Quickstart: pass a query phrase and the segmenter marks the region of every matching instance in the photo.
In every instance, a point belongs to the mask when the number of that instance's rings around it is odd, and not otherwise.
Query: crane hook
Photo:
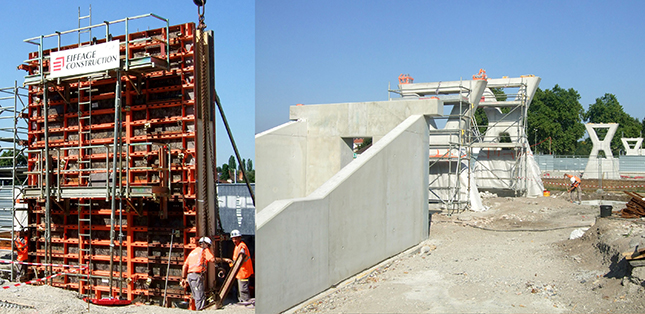
[[[197,27],[198,29],[202,30],[206,28],[206,24],[204,22],[204,17],[206,0],[193,0],[193,1],[198,8],[199,22],[199,23]]]

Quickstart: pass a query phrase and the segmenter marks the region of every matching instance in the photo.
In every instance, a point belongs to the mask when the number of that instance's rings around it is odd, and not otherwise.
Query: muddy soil
[[[641,219],[599,218],[599,207],[570,204],[561,193],[552,197],[528,198],[486,198],[483,204],[491,208],[484,212],[437,213],[433,215],[429,238],[421,244],[354,277],[291,310],[297,313],[464,313],[608,313],[645,313],[645,267],[631,268],[620,253],[645,245],[645,221]],[[572,233],[578,228],[583,237],[570,240]]]

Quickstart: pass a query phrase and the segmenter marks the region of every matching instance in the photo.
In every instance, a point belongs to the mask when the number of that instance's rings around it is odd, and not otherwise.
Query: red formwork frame
[[[33,192],[25,194],[29,207],[31,260],[38,262],[50,262],[72,265],[91,264],[90,270],[78,276],[59,276],[50,285],[77,290],[82,294],[93,294],[97,297],[122,295],[128,299],[158,300],[165,295],[170,299],[185,299],[189,296],[179,284],[184,257],[196,246],[195,239],[197,235],[196,198],[196,142],[195,93],[195,24],[189,23],[134,33],[112,38],[129,44],[128,50],[121,44],[122,58],[134,59],[139,56],[159,56],[165,58],[168,50],[170,63],[169,68],[152,67],[122,72],[119,78],[112,75],[29,86],[28,127],[28,186]],[[127,187],[127,195],[121,197],[117,214],[123,222],[116,225],[116,234],[123,234],[122,240],[117,237],[112,277],[121,278],[111,291],[106,281],[111,272],[105,267],[109,263],[110,195],[97,196],[97,186],[108,186],[112,180],[117,180],[122,188]],[[120,169],[116,174],[110,171],[115,152],[108,147],[113,143],[115,107],[109,104],[114,103],[117,80],[121,86],[122,111],[121,149],[116,152]],[[46,212],[42,190],[45,180],[50,180],[53,192],[50,210],[50,243],[46,243]],[[20,66],[31,75],[38,74],[41,59],[45,70],[50,63],[33,52],[28,63]],[[37,151],[45,148],[45,140],[49,145],[50,170],[44,169],[45,153]],[[45,88],[49,96],[46,111],[42,101]],[[57,271],[62,269],[40,267],[36,272]],[[220,240],[217,234],[211,234],[216,245]],[[43,51],[43,56],[48,56],[55,48]],[[180,230],[177,236],[171,236],[173,230]],[[49,126],[45,132],[45,118]],[[165,273],[169,263],[171,272]],[[169,258],[172,238],[172,254]],[[89,282],[82,279],[89,276]]]

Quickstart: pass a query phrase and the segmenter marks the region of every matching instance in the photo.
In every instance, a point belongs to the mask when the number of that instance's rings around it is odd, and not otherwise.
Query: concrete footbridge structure
[[[514,100],[503,101],[495,99],[485,75],[472,80],[429,83],[412,83],[408,80],[402,81],[396,93],[402,97],[387,101],[290,106],[290,122],[256,135],[256,312],[261,313],[275,313],[285,311],[350,277],[425,240],[429,230],[429,205],[456,210],[467,208],[483,210],[478,192],[480,182],[513,190],[521,194],[532,193],[531,182],[539,181],[539,169],[533,181],[524,179],[524,185],[511,183],[523,179],[513,178],[530,172],[524,168],[532,161],[524,127],[527,109],[540,79],[534,76],[492,81],[500,86],[513,86],[520,89]],[[475,177],[476,161],[472,149],[482,152],[484,148],[491,152],[512,149],[514,158],[497,161],[490,158],[486,167],[497,178]],[[519,107],[516,114],[489,115],[488,132],[481,136],[474,118],[475,111],[483,102],[491,112],[500,107]],[[363,151],[356,151],[355,139],[372,140],[372,146]],[[510,133],[510,144],[495,141],[495,132]]]

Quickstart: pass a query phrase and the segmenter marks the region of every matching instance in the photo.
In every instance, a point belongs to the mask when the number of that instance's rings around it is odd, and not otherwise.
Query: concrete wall
[[[256,185],[255,193],[256,203],[256,208],[258,212],[275,200],[306,196],[305,189],[307,133],[307,126],[305,121],[293,121],[256,135],[255,151]]]
[[[422,115],[412,115],[384,136],[369,149],[338,172],[307,197],[276,201],[257,213],[256,249],[256,312],[261,313],[277,313],[292,307],[343,280],[426,239],[428,232],[428,157],[428,120]]]
[[[297,106],[290,107],[290,118],[294,121],[256,135],[256,206],[258,213],[275,200],[304,197],[318,188],[345,166],[353,160],[351,138],[370,137],[376,142],[408,117],[417,114],[436,116],[443,114],[443,102],[437,99],[406,100]]]

